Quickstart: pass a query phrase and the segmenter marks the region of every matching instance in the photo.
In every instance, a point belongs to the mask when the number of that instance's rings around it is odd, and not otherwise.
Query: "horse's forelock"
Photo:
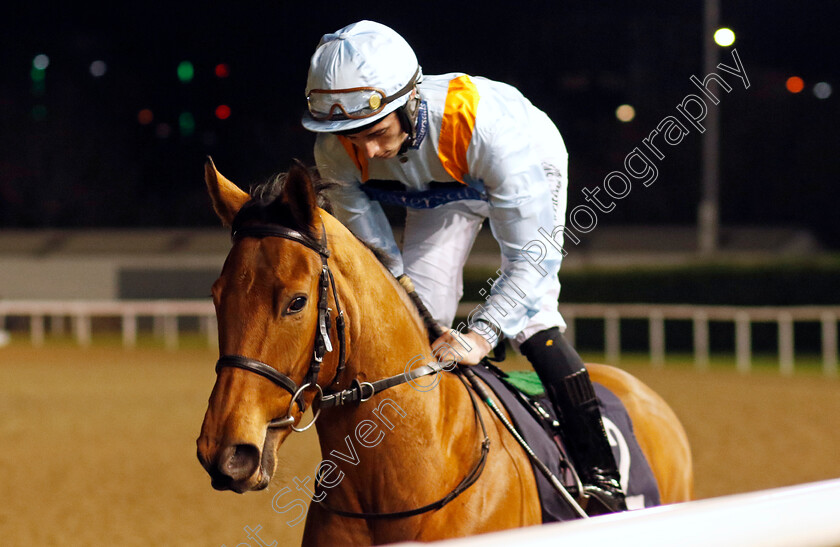
[[[316,238],[317,234],[310,233],[313,227],[303,225],[297,220],[299,216],[292,209],[299,204],[292,204],[284,200],[285,190],[290,178],[291,171],[277,173],[264,182],[252,187],[250,192],[251,199],[242,207],[235,221],[236,227],[248,222],[256,222],[282,225],[308,234]],[[321,178],[315,169],[304,167],[305,173],[312,185],[316,196],[317,206],[331,213],[332,209],[327,196],[328,190],[333,187],[335,183]]]

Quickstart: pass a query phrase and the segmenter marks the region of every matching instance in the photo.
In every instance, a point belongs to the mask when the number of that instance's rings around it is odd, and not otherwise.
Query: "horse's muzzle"
[[[218,456],[212,461],[207,461],[202,456],[201,449],[198,453],[198,458],[202,465],[211,477],[211,486],[217,490],[232,490],[239,493],[260,488],[263,482],[268,483],[262,479],[262,474],[255,480],[255,474],[260,471],[261,453],[258,447],[252,444],[242,443],[244,444],[229,445],[222,448],[217,452]]]

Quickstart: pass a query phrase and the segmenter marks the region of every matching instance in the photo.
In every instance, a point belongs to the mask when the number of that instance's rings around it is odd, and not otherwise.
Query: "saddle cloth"
[[[650,467],[637,442],[629,416],[624,406],[618,398],[603,386],[593,382],[606,430],[621,477],[621,483],[627,497],[627,505],[629,510],[660,505],[658,486]],[[568,487],[574,484],[571,475],[560,462],[566,452],[561,439],[556,439],[549,426],[537,420],[522,399],[526,396],[505,380],[506,374],[495,367],[476,365],[471,368],[492,390],[508,412],[516,428],[540,460]],[[537,484],[544,523],[571,520],[578,518],[539,470],[532,464]],[[555,420],[554,410],[547,398],[542,398],[541,405]]]

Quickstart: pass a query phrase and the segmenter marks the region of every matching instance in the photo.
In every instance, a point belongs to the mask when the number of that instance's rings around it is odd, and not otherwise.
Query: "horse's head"
[[[307,169],[295,163],[286,176],[260,188],[251,196],[219,174],[211,160],[205,170],[206,182],[215,210],[224,224],[232,227],[234,243],[212,292],[218,320],[220,358],[217,368],[218,374],[197,443],[199,460],[211,476],[213,488],[242,492],[266,487],[275,471],[275,452],[319,392],[316,380],[325,386],[336,376],[339,367],[338,350],[325,355],[330,345],[330,323],[335,323],[335,294],[328,289],[326,238],[314,188]]]

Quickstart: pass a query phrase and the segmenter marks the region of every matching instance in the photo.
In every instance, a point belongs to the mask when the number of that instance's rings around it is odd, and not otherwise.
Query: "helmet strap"
[[[416,90],[412,97],[401,107],[396,110],[397,115],[403,131],[408,134],[399,151],[399,154],[405,154],[409,148],[415,144],[417,134],[416,129],[417,118],[419,107],[421,100]]]

